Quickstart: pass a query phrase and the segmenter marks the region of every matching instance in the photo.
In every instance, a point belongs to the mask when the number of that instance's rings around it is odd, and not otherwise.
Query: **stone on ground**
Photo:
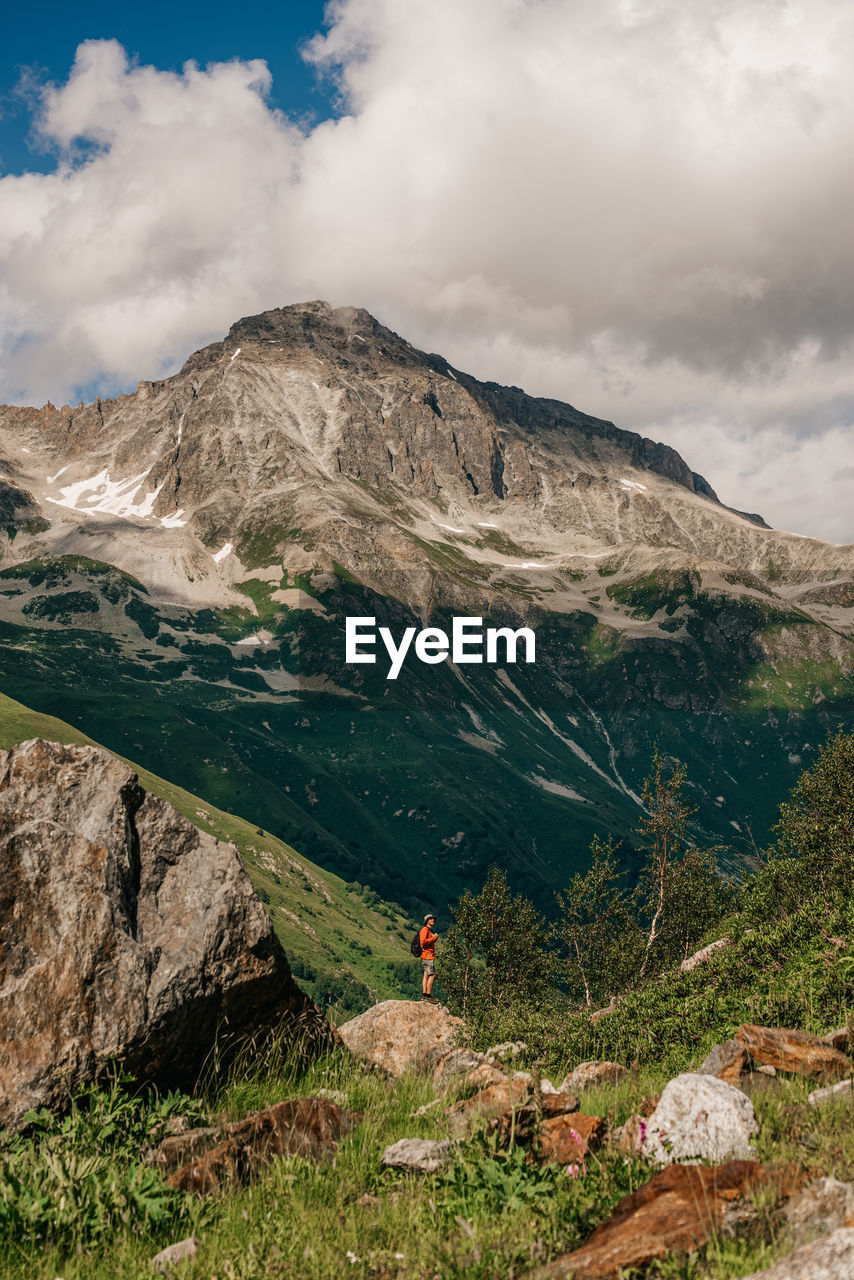
[[[700,965],[708,961],[715,955],[731,946],[731,941],[730,937],[724,937],[706,946],[681,962],[680,967],[680,972],[691,972]]]
[[[458,1084],[462,1077],[468,1077],[470,1073],[480,1068],[495,1070],[495,1064],[489,1056],[467,1048],[453,1048],[447,1051],[439,1049],[434,1056],[439,1056],[433,1071],[433,1080],[436,1085]]]
[[[854,1275],[854,1228],[840,1228],[830,1235],[801,1247],[764,1270],[753,1272],[742,1280],[851,1280]]]
[[[845,1054],[824,1039],[796,1029],[767,1027],[744,1023],[735,1033],[735,1040],[744,1046],[754,1062],[775,1067],[777,1070],[804,1075],[825,1082],[849,1074],[852,1062]]]
[[[849,1079],[812,1091],[809,1095],[809,1102],[812,1107],[818,1108],[831,1101],[851,1101],[854,1097],[854,1081]]]
[[[756,1162],[735,1160],[720,1167],[671,1165],[618,1204],[610,1219],[596,1229],[582,1247],[535,1271],[536,1280],[581,1280],[617,1277],[622,1269],[641,1268],[654,1259],[693,1251],[716,1235],[730,1233],[732,1216],[740,1217],[746,1196],[763,1179],[762,1167]]]
[[[498,1044],[487,1050],[486,1057],[502,1062],[519,1056],[528,1050],[528,1043],[521,1041],[511,1041]]]
[[[62,1106],[81,1085],[102,1077],[110,1063],[119,1062],[140,1081],[166,1087],[193,1085],[218,1036],[234,1041],[292,1027],[315,1041],[330,1043],[334,1034],[292,978],[286,957],[234,847],[201,832],[163,800],[145,792],[130,768],[102,749],[32,740],[0,754],[0,936],[3,940],[0,995],[0,1126],[15,1127],[28,1109]]]
[[[382,1165],[411,1172],[433,1173],[439,1171],[450,1162],[450,1140],[430,1140],[414,1138],[404,1138],[384,1149],[381,1159]]]
[[[171,1265],[196,1257],[199,1247],[199,1241],[194,1237],[190,1236],[167,1247],[162,1250],[152,1258],[152,1264],[155,1270],[169,1274]]]
[[[729,1039],[714,1047],[697,1069],[697,1073],[710,1075],[734,1085],[738,1086],[742,1078],[750,1070],[750,1057],[744,1045],[733,1039]]]
[[[583,1159],[587,1152],[598,1146],[604,1127],[604,1120],[600,1117],[577,1112],[573,1114],[562,1114],[543,1119],[539,1131],[539,1157],[544,1162],[552,1162],[564,1165],[574,1164]]]
[[[341,1026],[338,1031],[346,1047],[358,1057],[397,1078],[408,1070],[432,1069],[438,1049],[451,1050],[464,1025],[461,1019],[452,1016],[444,1006],[415,1001],[387,1000],[376,1005]]]
[[[456,1102],[446,1110],[452,1132],[459,1134],[466,1132],[475,1126],[479,1120],[497,1116],[520,1106],[529,1099],[529,1086],[525,1080],[511,1080],[488,1086],[471,1097]]]
[[[166,1180],[169,1186],[201,1195],[210,1194],[231,1185],[248,1183],[277,1156],[299,1156],[317,1158],[334,1154],[343,1135],[354,1120],[326,1097],[308,1097],[285,1101],[249,1115],[237,1122],[188,1132],[165,1140],[148,1156],[149,1162],[165,1170],[178,1169]]]
[[[680,1161],[707,1160],[719,1163],[732,1160],[751,1160],[755,1154],[749,1142],[758,1128],[752,1103],[739,1089],[713,1076],[685,1073],[668,1082],[655,1109],[647,1121],[642,1136],[642,1152],[657,1164],[671,1164]]]
[[[854,1216],[854,1184],[827,1177],[822,1177],[804,1188],[786,1202],[784,1217],[791,1234],[798,1240],[829,1234],[835,1230],[846,1225]]]
[[[568,1092],[581,1093],[587,1089],[605,1085],[617,1085],[629,1075],[628,1070],[619,1064],[607,1061],[588,1061],[578,1065],[566,1077],[559,1088]]]

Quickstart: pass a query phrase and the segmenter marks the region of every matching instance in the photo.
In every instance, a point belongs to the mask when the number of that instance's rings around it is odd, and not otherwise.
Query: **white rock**
[[[648,1158],[661,1165],[707,1159],[716,1163],[723,1163],[731,1159],[754,1159],[757,1155],[749,1143],[758,1127],[752,1103],[739,1089],[713,1076],[685,1072],[667,1084],[653,1113],[646,1122],[642,1151]]]
[[[520,1041],[503,1042],[487,1050],[487,1057],[503,1061],[504,1059],[516,1057],[528,1049],[527,1043]]]
[[[196,1256],[198,1252],[199,1244],[195,1237],[190,1236],[167,1247],[153,1257],[152,1264],[157,1271],[166,1272],[171,1265]]]
[[[412,1138],[404,1138],[384,1150],[380,1162],[385,1166],[413,1172],[436,1172],[442,1168],[450,1161],[450,1140],[432,1140]]]
[[[680,972],[689,972],[713,957],[717,953],[727,948],[731,945],[730,937],[724,937],[706,946],[681,962],[680,967]]]
[[[812,1107],[817,1108],[830,1101],[849,1099],[854,1098],[854,1081],[847,1079],[832,1085],[812,1091],[809,1096],[809,1102]]]
[[[745,1276],[742,1280],[851,1280],[854,1275],[854,1228],[842,1228],[835,1231],[829,1236],[801,1247],[768,1268]]]

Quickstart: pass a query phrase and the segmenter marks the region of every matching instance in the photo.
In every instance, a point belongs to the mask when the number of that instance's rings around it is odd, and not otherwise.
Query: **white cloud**
[[[774,523],[841,540],[854,539],[850,478],[854,464],[854,241],[849,230],[854,193],[854,10],[833,0],[706,0],[432,0],[336,0],[311,54],[320,69],[338,75],[348,114],[303,132],[267,106],[268,73],[261,62],[185,68],[180,76],[130,64],[114,41],[82,44],[69,80],[44,96],[41,132],[66,153],[55,174],[0,178],[0,334],[5,349],[3,398],[63,400],[84,382],[118,386],[168,370],[243,314],[315,296],[365,306],[412,340],[477,373],[547,393],[676,445],[731,504],[761,511]]]

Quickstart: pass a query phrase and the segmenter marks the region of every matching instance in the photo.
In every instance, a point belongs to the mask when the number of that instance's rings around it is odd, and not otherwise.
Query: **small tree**
[[[552,962],[548,950],[548,933],[545,923],[528,898],[511,893],[505,872],[497,866],[492,866],[480,894],[474,895],[468,889],[450,910],[455,922],[448,930],[441,952],[441,977],[450,1005],[464,1014],[477,1016],[489,1007],[499,1007],[543,994],[551,985]]]
[[[565,951],[565,972],[571,994],[582,997],[588,1008],[603,1002],[627,985],[636,973],[643,946],[643,937],[634,915],[632,899],[624,887],[624,874],[619,866],[615,847],[610,836],[605,842],[595,835],[591,844],[592,865],[584,875],[576,872],[566,890],[555,892],[560,913],[555,932]]]
[[[748,914],[755,920],[778,918],[796,911],[807,895],[817,891],[826,895],[849,890],[854,880],[854,734],[840,729],[824,745],[813,765],[800,775],[789,800],[780,806],[780,818],[774,829],[776,840],[768,854],[766,865],[751,882],[746,892]]]
[[[697,809],[686,801],[683,792],[687,770],[683,762],[676,761],[669,774],[665,774],[665,763],[656,744],[654,752],[652,773],[644,780],[642,800],[646,816],[639,823],[638,830],[649,856],[641,874],[641,898],[650,916],[644,955],[639,976],[645,976],[651,957],[651,952],[662,928],[674,878],[672,874],[673,864],[685,847],[688,820]]]

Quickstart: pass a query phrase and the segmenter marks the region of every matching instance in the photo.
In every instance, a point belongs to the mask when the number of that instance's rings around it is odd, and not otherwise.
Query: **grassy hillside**
[[[270,913],[276,932],[303,987],[334,1016],[345,1017],[375,1001],[394,996],[409,995],[419,987],[420,977],[407,946],[413,927],[398,907],[385,903],[369,890],[350,884],[299,855],[291,846],[237,816],[226,813],[127,759],[145,789],[164,798],[199,828],[236,845],[245,862],[254,885]],[[0,693],[0,746],[6,748],[35,736],[64,743],[99,744],[60,719],[33,711]]]
[[[345,616],[374,616],[399,638],[405,626],[424,623],[391,597],[379,597],[344,574],[247,580],[239,584],[244,606],[192,610],[163,602],[111,567],[64,556],[0,568],[0,688],[83,729],[117,754],[139,760],[221,810],[241,812],[346,880],[362,880],[419,915],[482,883],[491,863],[503,865],[515,887],[549,910],[553,891],[588,863],[591,837],[611,833],[630,844],[639,811],[636,799],[655,744],[688,764],[698,831],[731,848],[722,860],[737,867],[765,841],[779,801],[830,730],[854,723],[854,645],[844,634],[816,621],[758,578],[657,572],[630,579],[605,566],[584,580],[563,611],[534,611],[529,620],[537,634],[537,662],[508,667],[405,664],[398,681],[386,681],[386,664],[347,666],[342,660]],[[464,607],[494,625],[519,624],[509,607],[484,603],[479,593]],[[436,611],[430,621],[449,629],[449,613]],[[474,588],[458,582],[461,603]]]

